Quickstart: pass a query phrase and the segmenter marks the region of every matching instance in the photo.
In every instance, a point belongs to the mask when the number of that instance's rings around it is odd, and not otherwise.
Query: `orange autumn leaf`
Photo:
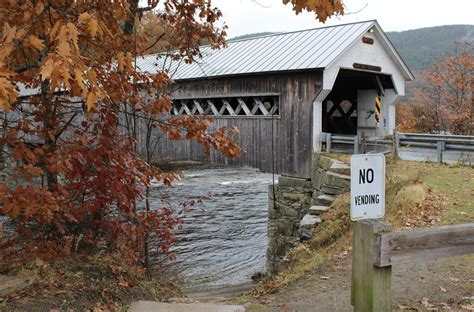
[[[328,18],[334,15],[343,15],[344,11],[343,0],[336,0],[332,1],[326,0],[283,0],[283,4],[291,4],[296,14],[299,14],[306,10],[306,11],[316,13],[316,17],[319,21],[324,23]]]
[[[99,33],[99,26],[97,20],[92,17],[88,12],[85,12],[79,15],[79,22],[85,24],[89,35],[93,37],[97,36]]]
[[[86,103],[87,111],[89,112],[93,109],[97,99],[98,93],[98,89],[94,88],[92,91],[87,94]]]
[[[32,35],[28,37],[28,43],[37,50],[39,51],[43,49],[44,47],[44,45],[40,39],[35,36]]]

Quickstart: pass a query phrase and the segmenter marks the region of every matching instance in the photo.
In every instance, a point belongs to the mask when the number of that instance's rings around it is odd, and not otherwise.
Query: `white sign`
[[[364,154],[362,155],[353,155],[351,158],[351,205],[350,212],[351,220],[371,219],[383,217],[385,208],[385,158],[383,154]]]

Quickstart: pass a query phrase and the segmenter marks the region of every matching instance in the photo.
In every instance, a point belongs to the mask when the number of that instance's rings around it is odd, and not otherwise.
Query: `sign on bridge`
[[[364,154],[362,155],[353,155],[351,158],[351,207],[350,212],[351,220],[373,219],[383,217],[385,208],[385,158],[383,154]]]

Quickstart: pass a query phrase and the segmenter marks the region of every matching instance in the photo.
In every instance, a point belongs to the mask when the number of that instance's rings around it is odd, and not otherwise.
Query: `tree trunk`
[[[51,155],[55,151],[56,147],[56,131],[54,123],[56,119],[55,113],[53,107],[47,104],[45,106],[43,128],[45,135],[45,139],[44,143],[46,148],[45,155]],[[58,181],[57,174],[50,171],[50,166],[49,166],[43,162],[43,168],[46,173],[46,179],[48,190],[53,191],[55,188]],[[45,104],[46,103],[50,102],[48,93],[49,89],[49,81],[46,80],[41,83],[41,96]]]

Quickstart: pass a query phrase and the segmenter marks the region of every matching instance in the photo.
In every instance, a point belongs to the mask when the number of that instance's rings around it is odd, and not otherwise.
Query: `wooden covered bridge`
[[[204,58],[192,64],[171,61],[156,55],[147,56],[138,60],[139,69],[151,72],[167,68],[175,82],[171,115],[192,114],[207,114],[214,117],[215,127],[234,126],[240,130],[238,140],[245,153],[239,158],[226,160],[215,151],[206,157],[202,147],[195,142],[162,140],[159,147],[159,155],[182,160],[205,160],[259,168],[265,172],[271,172],[274,167],[276,173],[293,177],[310,178],[312,153],[321,150],[321,133],[349,134],[382,137],[392,135],[395,125],[395,103],[398,97],[404,95],[406,82],[415,78],[376,21],[362,22],[266,36],[229,42],[227,49],[213,50],[205,45],[201,50]],[[376,109],[376,96],[380,101],[380,114]]]

